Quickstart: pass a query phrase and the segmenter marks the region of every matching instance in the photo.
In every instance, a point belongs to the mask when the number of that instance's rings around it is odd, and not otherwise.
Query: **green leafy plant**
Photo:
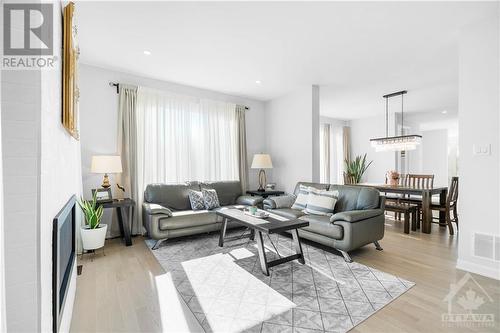
[[[346,173],[351,177],[355,183],[360,183],[363,175],[373,161],[371,161],[367,164],[366,158],[367,154],[365,152],[364,156],[356,156],[355,159],[351,160],[345,160],[346,169]]]
[[[99,227],[100,223],[103,213],[103,208],[101,205],[97,205],[97,192],[94,192],[92,200],[86,200],[82,198],[78,201],[78,203],[84,214],[86,223],[90,229],[95,229]]]

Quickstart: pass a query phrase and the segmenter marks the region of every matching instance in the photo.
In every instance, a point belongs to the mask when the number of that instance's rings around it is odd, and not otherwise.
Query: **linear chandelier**
[[[387,151],[404,151],[415,150],[420,143],[422,136],[418,135],[404,135],[404,128],[403,124],[404,118],[404,107],[403,96],[408,92],[404,90],[382,96],[386,101],[386,113],[385,117],[386,123],[386,136],[382,138],[378,138],[370,139],[371,145],[375,150],[376,152]],[[401,135],[389,137],[388,134],[388,102],[389,98],[396,96],[401,96]]]

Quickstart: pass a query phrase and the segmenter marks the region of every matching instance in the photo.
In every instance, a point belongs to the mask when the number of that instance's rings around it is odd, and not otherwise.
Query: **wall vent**
[[[476,233],[474,235],[474,256],[490,259],[494,259],[495,251],[495,237],[492,235]]]

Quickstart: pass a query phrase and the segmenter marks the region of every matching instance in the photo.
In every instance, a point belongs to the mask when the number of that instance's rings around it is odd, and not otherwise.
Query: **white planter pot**
[[[87,226],[81,227],[81,233],[83,248],[85,250],[93,250],[98,249],[104,246],[107,229],[107,224],[100,224],[98,228],[94,229],[89,229]]]

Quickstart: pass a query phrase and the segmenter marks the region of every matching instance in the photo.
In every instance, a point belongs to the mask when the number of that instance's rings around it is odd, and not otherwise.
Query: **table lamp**
[[[259,186],[258,191],[262,191],[261,192],[265,191],[265,187],[267,182],[266,174],[264,169],[271,169],[273,168],[271,158],[269,154],[255,154],[253,158],[253,159],[251,167],[253,169],[260,169],[258,179],[259,177]]]
[[[96,156],[92,156],[91,169],[91,173],[104,173],[104,177],[101,186],[104,188],[108,188],[111,186],[109,182],[108,173],[121,173],[122,171],[121,157],[116,155],[109,156],[105,155],[100,155]]]

